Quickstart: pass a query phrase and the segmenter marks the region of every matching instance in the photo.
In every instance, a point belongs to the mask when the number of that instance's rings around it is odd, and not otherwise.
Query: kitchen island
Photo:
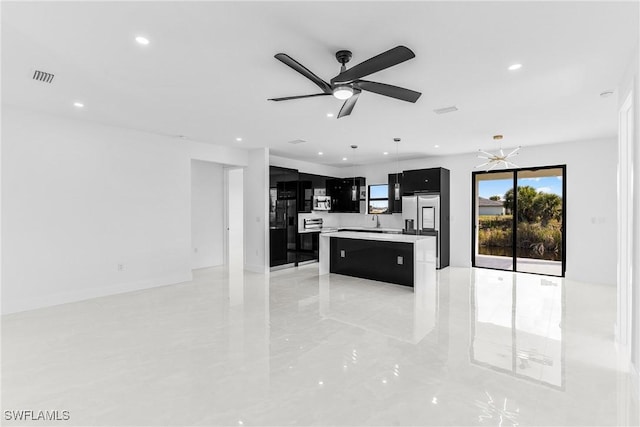
[[[435,280],[436,262],[436,238],[432,236],[424,236],[367,232],[338,231],[320,234],[319,261],[319,275],[334,273],[414,287]]]

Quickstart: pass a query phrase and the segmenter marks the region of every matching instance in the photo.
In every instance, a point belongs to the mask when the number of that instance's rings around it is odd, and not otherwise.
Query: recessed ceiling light
[[[436,144],[435,146],[434,144],[434,148],[439,148],[440,146]]]
[[[600,97],[601,97],[605,98],[610,96],[613,95],[614,92],[612,90],[608,90],[601,93],[600,92]]]
[[[334,114],[332,113],[328,113],[327,112],[326,117],[330,118],[334,116]]]
[[[78,108],[83,108],[84,106],[84,104],[80,102],[74,102],[74,104],[73,105]]]
[[[237,137],[234,139],[238,142],[241,142],[242,140],[242,138],[241,137]]]
[[[322,156],[323,154],[323,152],[318,152],[318,155]]]
[[[518,63],[514,64],[513,64],[508,67],[508,70],[513,71],[520,69],[522,66],[522,64]]]
[[[458,108],[455,106],[451,106],[447,107],[440,108],[433,110],[436,114],[444,114],[453,112],[458,111]]]
[[[385,151],[384,153],[383,151],[383,155],[388,155],[389,153]]]
[[[150,43],[149,39],[146,38],[142,36],[137,36],[135,39],[137,43],[141,44],[142,45],[147,45]]]
[[[345,161],[348,159],[345,157],[343,157],[342,160]]]

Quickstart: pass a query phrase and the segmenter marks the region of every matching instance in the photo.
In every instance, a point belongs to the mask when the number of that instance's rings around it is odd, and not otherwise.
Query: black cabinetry
[[[389,212],[392,213],[401,213],[402,211],[403,180],[403,173],[394,173],[388,175],[388,190]],[[395,186],[397,182],[400,187],[398,200],[396,200]]]
[[[441,184],[444,179],[448,180],[449,170],[442,168],[429,168],[431,169],[408,170],[403,171],[403,187],[402,189],[404,194],[412,194],[416,192],[441,192]],[[446,174],[446,177],[442,176]]]
[[[269,215],[270,237],[270,267],[297,262],[297,221],[298,171],[293,169],[270,166],[270,206]]]
[[[408,286],[413,286],[414,282],[414,249],[412,243],[398,242],[386,242],[373,240],[353,239],[333,237],[330,240],[330,272]]]
[[[298,233],[298,262],[301,262],[319,259],[319,239],[320,231],[314,232]]]
[[[331,199],[331,212],[360,213],[361,209],[360,202],[366,199],[360,197],[364,189],[366,192],[366,179],[363,177],[355,177],[351,178],[332,178],[326,180],[326,186],[327,194]]]
[[[316,189],[326,189],[326,180],[331,178],[325,176],[303,173],[299,173],[298,190],[298,212],[303,213],[308,213],[312,212],[313,206],[313,196]]]

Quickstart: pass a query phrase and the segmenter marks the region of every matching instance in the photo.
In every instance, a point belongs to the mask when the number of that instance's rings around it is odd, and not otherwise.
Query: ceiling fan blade
[[[341,73],[337,76],[330,80],[332,84],[339,82],[341,83],[353,81],[382,70],[398,64],[415,57],[415,55],[411,50],[404,46],[398,46],[389,50],[367,60]]]
[[[381,83],[362,80],[357,80],[355,83],[360,89],[409,102],[415,103],[421,95],[422,93],[400,87]]]
[[[346,100],[341,109],[337,117],[338,119],[342,117],[350,115],[358,99],[360,93],[361,92],[356,90],[352,96]]]
[[[332,95],[329,93],[320,93],[316,94],[305,95],[295,96],[277,98],[273,98],[267,100],[274,101],[281,101],[297,99],[308,98],[312,97],[321,96]]]
[[[282,53],[277,53],[274,57],[290,67],[304,76],[310,80],[318,86],[326,93],[331,93],[332,90],[330,85],[312,72],[301,64],[286,54]]]

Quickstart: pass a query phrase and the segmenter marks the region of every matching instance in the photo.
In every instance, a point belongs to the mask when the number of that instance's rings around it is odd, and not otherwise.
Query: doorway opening
[[[472,173],[473,202],[472,229],[473,233],[472,266],[478,267],[564,277],[566,262],[565,220],[566,192],[566,165],[481,172]]]

